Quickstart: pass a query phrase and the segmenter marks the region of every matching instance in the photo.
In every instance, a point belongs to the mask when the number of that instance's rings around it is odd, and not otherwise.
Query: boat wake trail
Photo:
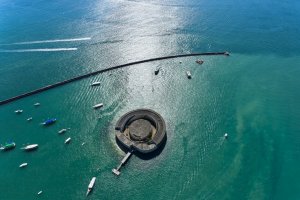
[[[1,45],[18,45],[35,44],[50,43],[67,42],[71,42],[82,41],[91,40],[91,37],[84,37],[82,38],[75,38],[65,39],[61,39],[45,40],[29,41],[23,42],[19,42],[7,44],[0,44]]]
[[[14,53],[31,52],[49,52],[66,51],[75,51],[78,49],[76,48],[41,48],[39,49],[24,49],[8,50],[1,50],[0,48],[0,53]]]

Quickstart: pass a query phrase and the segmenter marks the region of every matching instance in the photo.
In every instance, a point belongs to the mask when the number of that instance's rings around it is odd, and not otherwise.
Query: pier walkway
[[[134,65],[150,62],[169,59],[182,57],[203,56],[222,55],[229,56],[229,52],[209,52],[207,53],[198,53],[184,54],[169,56],[153,58],[137,61],[124,64],[104,69],[99,70],[82,75],[59,82],[50,85],[31,91],[22,94],[5,100],[0,101],[0,105],[3,105],[23,98],[29,96],[40,93],[47,90],[54,88],[79,80],[92,76],[103,73],[109,71]]]

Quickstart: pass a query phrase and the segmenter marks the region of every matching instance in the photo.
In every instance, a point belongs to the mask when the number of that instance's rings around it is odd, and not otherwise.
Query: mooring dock
[[[115,175],[119,176],[121,172],[120,171],[121,167],[126,163],[132,154],[133,151],[129,151],[122,160],[120,164],[116,169],[112,169],[112,171]]]

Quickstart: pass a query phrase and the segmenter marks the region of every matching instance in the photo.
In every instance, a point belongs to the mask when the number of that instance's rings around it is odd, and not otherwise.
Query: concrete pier
[[[133,151],[129,151],[122,160],[118,167],[116,169],[112,169],[112,171],[115,175],[119,176],[121,172],[120,171],[121,167],[126,163],[132,154]]]

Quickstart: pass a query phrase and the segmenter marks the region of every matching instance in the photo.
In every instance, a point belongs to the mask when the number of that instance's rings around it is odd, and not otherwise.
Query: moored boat
[[[100,82],[96,81],[98,82],[93,82],[93,83],[89,85],[93,86],[98,86],[102,83]]]
[[[51,125],[52,124],[56,122],[56,118],[51,118],[53,119],[49,119],[43,122],[42,124],[45,126]]]
[[[188,79],[191,79],[191,72],[189,71],[186,72]]]
[[[103,107],[103,103],[101,103],[94,105],[93,108],[96,109]]]
[[[22,163],[19,167],[19,168],[23,168],[27,166],[29,164],[27,163]]]
[[[196,63],[200,64],[200,65],[204,63],[204,61],[202,60],[196,60]]]
[[[70,143],[71,139],[70,137],[65,140],[65,144],[66,144]]]
[[[29,151],[34,150],[38,148],[38,144],[30,144],[32,145],[28,145],[20,149],[27,151]]]
[[[65,133],[65,132],[68,130],[64,128],[64,129],[59,130],[58,133],[61,134]]]
[[[24,111],[22,110],[18,109],[20,110],[16,110],[15,112],[16,114],[20,114]]]
[[[93,177],[88,186],[88,189],[86,195],[87,197],[92,190],[94,186],[96,179],[96,177]]]
[[[14,149],[16,145],[14,142],[9,142],[11,143],[4,143],[6,144],[2,146],[1,144],[0,150],[6,151],[9,150]]]

